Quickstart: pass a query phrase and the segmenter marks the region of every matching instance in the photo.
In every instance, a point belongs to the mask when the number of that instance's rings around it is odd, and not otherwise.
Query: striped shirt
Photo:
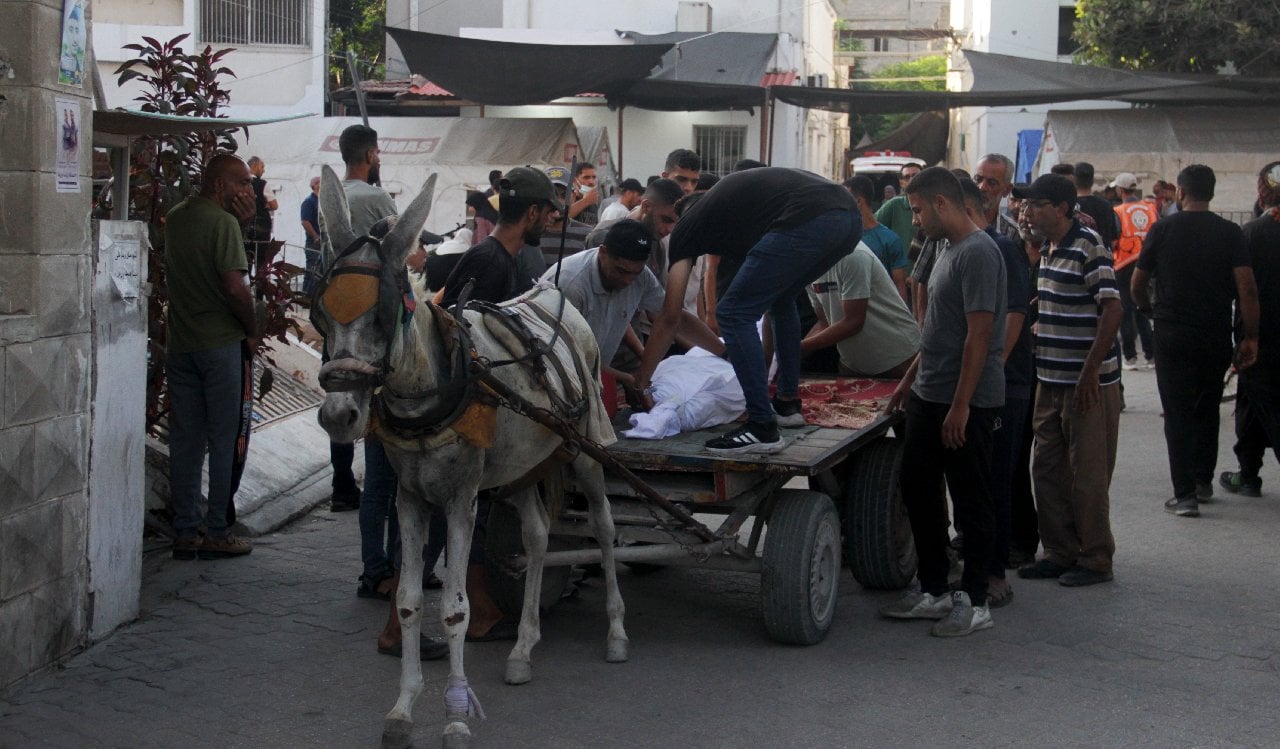
[[[1038,330],[1036,340],[1036,364],[1038,381],[1046,384],[1075,386],[1097,334],[1100,306],[1105,299],[1120,299],[1109,250],[1101,245],[1096,233],[1074,220],[1071,228],[1056,247],[1047,242],[1041,247],[1042,257],[1038,280]],[[1099,383],[1104,386],[1117,383],[1120,378],[1119,349],[1115,346],[1099,366]]]

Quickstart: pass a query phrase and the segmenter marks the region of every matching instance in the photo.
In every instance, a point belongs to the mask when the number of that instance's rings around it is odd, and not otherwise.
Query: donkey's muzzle
[[[354,358],[342,358],[332,360],[323,364],[318,375],[319,384],[325,392],[339,392],[371,389],[381,381],[382,370],[372,365]]]

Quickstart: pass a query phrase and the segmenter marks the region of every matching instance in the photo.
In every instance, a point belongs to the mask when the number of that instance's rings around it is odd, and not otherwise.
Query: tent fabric
[[[1275,158],[1276,143],[1280,142],[1280,107],[1233,109],[1229,115],[1206,117],[1204,110],[1167,108],[1060,111],[1049,111],[1035,173],[1046,173],[1054,164],[1083,161],[1092,163],[1099,178],[1110,178],[1122,170],[1138,175],[1141,186],[1148,187],[1157,179],[1173,180],[1184,166],[1202,162],[1215,170],[1217,181],[1214,211],[1247,211],[1256,197],[1256,175],[1261,166]]]
[[[898,128],[877,141],[857,146],[856,152],[910,151],[913,156],[921,159],[927,164],[936,164],[944,161],[947,155],[947,147],[949,135],[949,118],[945,111],[921,113]]]
[[[586,92],[611,93],[649,75],[673,44],[583,45],[547,45],[488,41],[387,27],[387,32],[399,47],[410,70],[464,99],[488,105],[515,105],[538,104]]]
[[[512,118],[370,117],[369,125],[379,133],[382,184],[401,207],[407,206],[433,171],[438,174],[434,203],[425,228],[433,233],[444,234],[466,219],[465,197],[470,190],[487,189],[490,169],[506,171],[516,166],[567,166],[580,147],[575,123],[569,118],[518,119]],[[332,117],[291,122],[253,130],[246,147],[264,158],[266,165],[265,179],[281,205],[275,230],[277,237],[301,248],[303,236],[296,210],[309,191],[309,181],[326,164],[342,172],[342,162],[337,143],[340,133],[348,126],[362,122],[359,117]]]
[[[581,149],[578,159],[595,165],[597,173],[597,185],[602,188],[616,185],[620,182],[608,139],[608,128],[604,126],[578,126],[577,131]]]
[[[661,69],[644,79],[609,95],[609,105],[613,108],[629,106],[658,111],[750,110],[763,104],[767,91],[761,84],[768,74],[777,42],[777,34],[737,32],[719,32],[713,33],[677,32],[655,35],[620,30],[619,35],[643,44],[671,44],[674,48],[663,56]]]
[[[119,135],[132,137],[169,135],[248,127],[295,120],[315,116],[309,112],[269,118],[207,118],[144,112],[118,108],[111,110],[95,110],[93,117],[93,130],[95,134]]]
[[[1044,134],[1042,130],[1021,130],[1017,136],[1018,146],[1015,171],[1015,183],[1028,183],[1032,181],[1031,175],[1040,149]]]

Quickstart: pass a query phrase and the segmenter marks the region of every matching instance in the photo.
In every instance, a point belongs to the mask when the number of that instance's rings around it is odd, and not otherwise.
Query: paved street
[[[1117,550],[1115,583],[1082,589],[1015,579],[1012,605],[994,612],[996,628],[954,642],[930,638],[927,623],[885,621],[874,613],[893,594],[864,592],[845,572],[835,627],[824,643],[806,649],[770,643],[761,624],[755,576],[673,569],[643,577],[620,571],[633,654],[629,664],[603,662],[605,626],[601,586],[594,581],[543,619],[544,640],[535,651],[533,684],[505,687],[501,672],[510,642],[468,646],[468,675],[490,718],[474,729],[478,747],[703,747],[969,745],[994,746],[1273,746],[1280,742],[1280,543],[1280,472],[1268,454],[1262,498],[1219,497],[1198,519],[1175,518],[1160,509],[1170,491],[1153,373],[1127,373],[1129,407],[1122,418],[1121,454],[1112,493]],[[395,699],[398,661],[373,651],[387,604],[355,598],[358,563],[356,516],[318,511],[263,539],[250,558],[212,562],[175,562],[159,551],[147,556],[142,618],[53,671],[37,675],[0,696],[0,747],[84,746],[375,747],[383,715]],[[426,664],[427,690],[417,706],[416,746],[436,746],[441,726],[443,663]],[[1230,407],[1225,406],[1219,468],[1233,468]]]

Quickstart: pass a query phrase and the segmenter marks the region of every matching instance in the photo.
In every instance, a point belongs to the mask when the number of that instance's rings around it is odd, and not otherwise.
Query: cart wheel
[[[503,561],[513,556],[523,554],[523,543],[520,518],[516,509],[505,502],[497,501],[491,505],[485,540],[486,546],[485,569],[488,592],[499,608],[509,617],[518,618],[522,612],[524,597],[525,573],[513,574]],[[572,568],[568,566],[544,567],[540,603],[540,610],[545,611],[559,600],[569,583]],[[548,551],[566,548],[553,538],[548,545]]]
[[[901,497],[899,482],[902,459],[902,444],[900,440],[883,438],[864,447],[855,454],[853,465],[846,476],[845,509],[847,555],[854,578],[867,589],[900,589],[908,585],[916,574],[917,560],[912,531]]]
[[[839,516],[833,503],[827,495],[812,490],[778,490],[774,508],[768,521],[763,555],[762,608],[766,629],[775,640],[791,644],[812,645],[822,640],[831,626],[836,608],[841,561]]]

